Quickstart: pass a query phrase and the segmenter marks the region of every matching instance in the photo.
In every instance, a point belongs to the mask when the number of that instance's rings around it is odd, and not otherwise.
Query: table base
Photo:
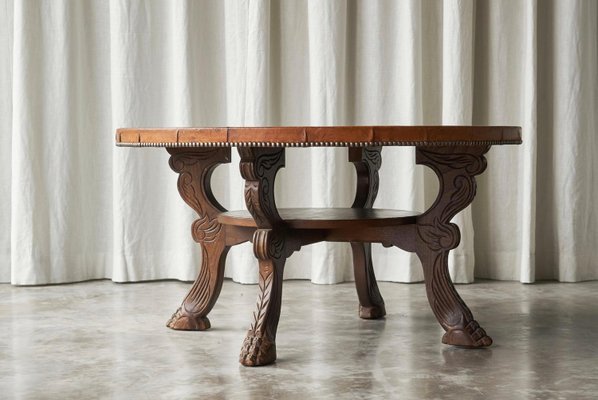
[[[348,242],[352,247],[355,281],[359,302],[359,317],[366,319],[378,319],[386,314],[384,302],[377,285],[371,258],[371,243],[382,243],[385,247],[394,246],[417,254],[422,264],[427,295],[432,311],[445,331],[442,343],[468,347],[484,347],[492,344],[492,340],[474,319],[472,313],[456,291],[448,273],[448,255],[460,242],[459,228],[449,221],[474,200],[476,186],[475,177],[486,169],[485,153],[490,149],[488,145],[452,146],[417,146],[416,162],[430,167],[439,178],[439,194],[433,205],[424,214],[412,213],[385,219],[372,209],[379,185],[378,171],[381,165],[381,147],[349,147],[349,158],[357,170],[357,189],[352,211],[341,211],[353,218],[340,218],[331,211],[315,211],[317,218],[306,211],[294,219],[285,218],[285,211],[277,209],[273,188],[277,171],[284,166],[285,149],[277,147],[239,147],[241,173],[245,181],[245,200],[251,220],[243,213],[228,213],[214,198],[210,185],[211,172],[220,164],[230,162],[230,148],[168,148],[171,168],[179,174],[178,189],[185,202],[197,212],[200,217],[192,223],[192,236],[201,247],[202,263],[198,277],[180,307],[168,321],[167,326],[179,330],[205,330],[211,327],[208,314],[216,302],[222,286],[226,255],[231,246],[250,241],[259,264],[258,298],[254,318],[241,349],[240,362],[247,366],[266,365],[276,360],[276,333],[280,312],[284,265],[287,258],[303,246],[323,241]]]

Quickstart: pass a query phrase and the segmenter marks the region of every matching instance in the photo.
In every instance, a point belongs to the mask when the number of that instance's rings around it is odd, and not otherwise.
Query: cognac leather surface
[[[339,146],[386,145],[410,146],[417,145],[440,145],[521,144],[521,128],[505,126],[335,126],[333,127],[258,127],[230,128],[171,128],[167,129],[125,128],[118,129],[116,135],[116,143],[120,146],[191,147],[226,146]]]

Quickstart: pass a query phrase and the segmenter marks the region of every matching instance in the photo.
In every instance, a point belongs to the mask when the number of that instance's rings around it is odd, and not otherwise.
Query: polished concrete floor
[[[501,282],[484,282],[457,287],[495,343],[490,349],[470,350],[441,345],[441,331],[428,307],[423,284],[379,284],[389,313],[384,320],[366,321],[357,318],[356,295],[352,284],[321,286],[304,281],[285,281],[283,307],[277,342],[279,358],[275,365],[251,369],[238,365],[238,353],[253,310],[258,287],[225,282],[219,302],[210,315],[213,329],[203,332],[176,332],[163,326],[190,286],[179,282],[116,284],[105,280],[67,285],[39,287],[0,286],[0,399],[90,399],[94,398],[141,399],[422,399],[598,399],[598,282],[571,284],[545,283],[530,285]]]

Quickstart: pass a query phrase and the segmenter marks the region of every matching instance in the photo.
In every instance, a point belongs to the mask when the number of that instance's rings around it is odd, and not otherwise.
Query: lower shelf
[[[369,227],[396,226],[416,223],[416,217],[422,213],[411,211],[382,209],[326,208],[282,208],[277,211],[290,228],[299,229],[331,229]],[[247,210],[224,212],[217,217],[220,224],[249,227],[256,227],[255,221]]]

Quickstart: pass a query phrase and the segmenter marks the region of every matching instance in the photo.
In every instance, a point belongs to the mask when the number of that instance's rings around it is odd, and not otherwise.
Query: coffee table
[[[192,236],[201,247],[202,263],[199,275],[181,305],[167,323],[170,328],[180,330],[205,330],[211,327],[208,314],[216,302],[222,287],[226,255],[231,246],[250,241],[259,264],[258,300],[252,323],[242,346],[240,361],[245,366],[257,366],[272,363],[276,358],[276,332],[280,314],[284,264],[288,257],[303,246],[322,241],[349,242],[352,246],[355,281],[359,302],[359,316],[367,320],[385,316],[385,306],[377,285],[371,258],[371,243],[380,243],[387,247],[394,246],[417,254],[422,264],[427,295],[432,311],[445,331],[441,341],[446,344],[476,348],[492,345],[492,340],[474,318],[470,310],[455,289],[448,273],[448,255],[460,242],[460,231],[450,220],[473,201],[476,190],[475,177],[486,169],[485,154],[492,145],[521,144],[521,128],[498,126],[368,126],[306,127],[119,129],[116,134],[116,145],[138,147],[165,147],[170,154],[170,167],[179,174],[178,190],[184,200],[200,217],[192,223]],[[357,170],[357,187],[352,208],[278,209],[274,194],[274,182],[277,172],[285,163],[285,147],[347,146],[349,159]],[[378,171],[382,163],[381,151],[383,146],[415,146],[416,163],[430,167],[439,178],[439,194],[431,207],[423,213],[408,211],[372,208],[380,185]],[[227,211],[215,199],[210,186],[210,176],[217,165],[230,162],[231,147],[236,147],[240,155],[240,172],[245,181],[244,196],[247,210]]]

